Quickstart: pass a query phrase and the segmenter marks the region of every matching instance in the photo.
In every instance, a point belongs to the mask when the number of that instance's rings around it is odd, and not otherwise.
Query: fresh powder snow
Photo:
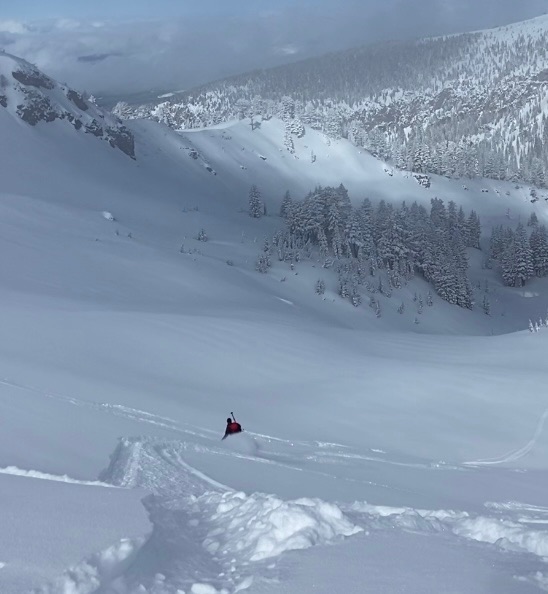
[[[430,592],[522,594],[548,590],[548,542],[546,398],[548,331],[529,332],[527,322],[546,318],[547,279],[529,278],[525,287],[505,286],[495,266],[484,266],[491,227],[528,220],[532,213],[547,223],[545,200],[530,203],[529,187],[485,179],[462,182],[432,175],[428,188],[407,172],[393,170],[345,140],[331,140],[312,128],[294,142],[294,154],[284,148],[284,124],[274,118],[253,129],[245,121],[179,134],[153,121],[127,121],[126,135],[134,139],[134,156],[109,142],[118,124],[113,118],[100,136],[76,126],[65,116],[29,124],[16,111],[26,96],[11,71],[18,68],[34,78],[31,66],[1,55],[0,66],[9,86],[7,107],[0,106],[2,186],[0,190],[0,323],[3,339],[0,344],[0,498],[4,512],[0,521],[0,592],[7,594],[168,594]],[[356,207],[365,197],[399,206],[402,200],[429,208],[434,197],[477,212],[483,224],[482,249],[467,248],[476,304],[470,311],[428,293],[432,287],[417,273],[389,296],[375,289],[383,315],[363,303],[356,307],[338,294],[337,274],[313,248],[288,262],[272,254],[264,275],[255,268],[258,255],[286,223],[278,214],[286,190],[298,201],[320,186],[338,187],[342,182]],[[51,110],[92,126],[62,86],[42,80]],[[249,190],[255,184],[267,209],[249,217]],[[244,432],[221,441],[229,411],[233,411]],[[476,300],[487,293],[492,299],[490,316]],[[93,119],[102,119],[99,108],[91,107]]]

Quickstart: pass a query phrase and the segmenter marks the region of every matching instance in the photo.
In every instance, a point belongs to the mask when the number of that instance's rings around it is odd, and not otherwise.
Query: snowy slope
[[[215,124],[237,117],[284,117],[289,128],[300,122],[324,131],[332,137],[347,137],[384,158],[389,158],[400,167],[458,176],[484,176],[499,179],[524,179],[546,188],[546,90],[548,66],[548,19],[544,16],[494,29],[433,38],[369,45],[268,69],[257,70],[211,83],[142,105],[118,104],[114,111],[123,118],[148,117],[180,130]]]
[[[36,126],[39,122],[48,123],[59,120],[64,122],[75,130],[90,134],[119,149],[130,157],[134,158],[134,143],[131,135],[118,119],[98,107],[76,91],[56,82],[25,61],[0,50],[0,107],[31,126]]]
[[[546,282],[537,279],[524,290],[497,288],[499,310],[489,317],[437,301],[418,326],[395,312],[398,302],[427,287],[416,278],[379,320],[369,308],[355,308],[338,298],[332,285],[322,300],[312,289],[319,273],[312,260],[292,269],[279,261],[266,276],[253,270],[263,240],[282,224],[276,213],[287,188],[298,198],[318,184],[346,185],[352,197],[429,202],[435,195],[477,210],[486,225],[527,218],[533,212],[546,221],[545,200],[531,204],[527,188],[485,181],[467,185],[435,176],[429,189],[342,141],[332,142],[313,130],[295,141],[295,155],[283,150],[283,125],[273,119],[254,131],[243,122],[181,135],[149,121],[127,124],[135,143],[135,160],[92,135],[80,133],[63,119],[29,125],[10,108],[0,108],[2,187],[0,195],[0,322],[4,339],[0,345],[0,468],[11,513],[3,522],[22,546],[0,548],[0,591],[35,589],[50,594],[273,592],[332,591],[409,592],[536,592],[547,584],[546,435],[545,363],[548,333],[515,332],[545,313]],[[271,214],[257,221],[246,214],[249,185],[258,184]],[[233,409],[245,430],[244,435],[221,441],[225,417]],[[475,254],[473,273],[482,276],[481,255]],[[205,243],[194,239],[202,227],[211,238]],[[96,481],[121,488],[75,483]],[[55,539],[42,536],[49,524]],[[137,509],[135,499],[150,494]]]
[[[149,525],[140,501],[143,491],[126,491],[99,484],[93,485],[79,484],[66,478],[34,472],[26,472],[16,468],[0,469],[0,502],[1,508],[0,529],[3,536],[0,543],[0,575],[1,591],[5,594],[20,594],[41,583],[55,579],[69,566],[79,562],[93,550],[106,550],[116,542],[133,538],[139,543],[143,533],[149,530]]]

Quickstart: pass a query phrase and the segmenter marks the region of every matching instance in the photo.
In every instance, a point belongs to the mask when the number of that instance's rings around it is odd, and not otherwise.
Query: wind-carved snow
[[[155,493],[144,500],[153,528],[151,535],[147,539],[125,540],[73,567],[56,581],[40,590],[41,594],[87,593],[111,586],[115,592],[154,592],[161,584],[163,594],[181,590],[193,592],[236,592],[245,590],[253,584],[255,571],[268,571],[268,567],[257,564],[287,552],[325,544],[363,532],[342,511],[339,506],[316,498],[305,498],[287,501],[273,495],[258,493],[247,494],[231,490],[188,465],[181,457],[185,444],[167,443],[158,439],[122,439],[101,478],[118,486],[147,488]]]
[[[514,502],[505,504],[495,503],[487,503],[485,508],[496,512],[494,516],[474,515],[467,512],[448,510],[426,510],[370,505],[366,503],[356,503],[346,509],[347,513],[356,512],[365,517],[365,524],[369,529],[390,526],[406,530],[418,530],[428,532],[441,532],[449,530],[457,536],[470,540],[494,545],[508,551],[531,553],[542,559],[548,557],[548,529],[531,529],[528,525],[548,522],[548,509]],[[503,517],[502,513],[507,514],[512,511],[511,518]],[[353,516],[354,521],[360,522]]]
[[[257,561],[277,556],[288,550],[302,549],[329,542],[340,536],[351,536],[361,531],[346,518],[338,506],[316,499],[303,499],[286,502],[274,496],[261,494],[246,495],[242,493],[207,494],[201,503],[205,509],[213,507],[210,521],[216,527],[209,531],[203,546],[211,553],[226,559],[243,555],[246,560]]]
[[[52,481],[69,483],[73,484],[90,485],[105,487],[111,487],[114,485],[99,481],[89,481],[74,479],[66,475],[57,475],[34,470],[29,470],[21,469],[15,466],[7,466],[9,467],[0,468],[0,474],[5,474],[9,475],[20,476],[38,479]]]
[[[105,584],[111,583],[118,579],[142,545],[145,538],[132,540],[126,539],[92,556],[87,560],[76,566],[69,569],[61,576],[52,583],[44,586],[38,590],[35,594],[90,594]]]
[[[528,553],[538,560],[536,572],[519,576],[520,582],[542,586],[544,558],[548,557],[548,508],[514,501],[485,503],[484,513],[450,509],[430,510],[405,506],[373,505],[368,503],[336,504],[312,497],[288,500],[269,494],[234,491],[194,468],[184,459],[185,453],[194,451],[191,443],[148,438],[124,438],[120,442],[100,480],[119,486],[144,488],[154,493],[143,500],[153,527],[149,536],[138,539],[125,539],[68,570],[59,579],[40,590],[40,594],[88,594],[95,591],[175,594],[181,591],[187,592],[227,594],[246,590],[259,580],[277,579],[275,559],[289,552],[340,541],[348,537],[375,538],[386,531],[430,535],[451,535],[456,540],[473,541],[505,552]],[[254,441],[253,437],[243,434],[223,444],[231,455],[237,455],[250,446],[236,446],[239,437]],[[321,450],[338,448],[336,444],[321,443],[315,445]]]

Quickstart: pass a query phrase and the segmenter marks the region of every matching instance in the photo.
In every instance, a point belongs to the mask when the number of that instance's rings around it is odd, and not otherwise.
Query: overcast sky
[[[152,89],[184,89],[214,79],[255,68],[260,68],[344,48],[390,39],[400,39],[492,27],[540,15],[548,11],[548,0],[153,0],[93,0],[89,2],[70,0],[0,0],[0,47],[35,63],[51,75],[78,88],[96,93],[135,93]]]

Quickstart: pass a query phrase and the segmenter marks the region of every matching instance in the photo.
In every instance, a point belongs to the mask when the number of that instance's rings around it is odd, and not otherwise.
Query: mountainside
[[[71,125],[67,116],[33,124],[17,115],[22,91],[9,77],[16,67],[9,62],[7,108],[0,108],[2,183],[0,187],[0,369],[0,505],[0,532],[11,536],[0,540],[0,591],[4,594],[89,594],[93,592],[136,594],[303,594],[313,583],[317,593],[379,594],[438,592],[532,594],[548,587],[546,387],[547,331],[527,332],[526,325],[546,314],[547,278],[512,265],[542,251],[528,236],[540,238],[548,215],[543,191],[533,200],[527,186],[481,179],[467,182],[397,171],[344,139],[334,139],[307,127],[288,152],[285,123],[273,117],[252,128],[246,120],[180,134],[151,120],[127,121],[135,159]],[[54,86],[44,92],[56,113],[62,107],[77,117],[61,86],[25,65],[26,81]],[[233,411],[245,432],[222,441],[226,418]],[[453,288],[473,296],[475,303],[452,303]]]
[[[0,51],[0,102],[1,112],[8,113],[33,126],[43,123],[49,123],[59,120],[65,121],[76,131],[81,131],[102,139],[134,159],[134,140],[128,129],[112,114],[102,109],[76,91],[56,82],[27,62],[21,59]]]
[[[178,130],[215,124],[236,117],[268,118],[276,114],[285,120],[290,134],[301,134],[303,123],[324,131],[334,138],[346,137],[384,159],[390,159],[400,168],[459,177],[489,177],[497,179],[522,179],[544,187],[548,160],[545,96],[548,80],[548,16],[492,30],[435,38],[370,46],[235,77],[175,95],[168,100],[140,106],[117,105],[114,112],[123,117],[147,117],[161,121]]]

